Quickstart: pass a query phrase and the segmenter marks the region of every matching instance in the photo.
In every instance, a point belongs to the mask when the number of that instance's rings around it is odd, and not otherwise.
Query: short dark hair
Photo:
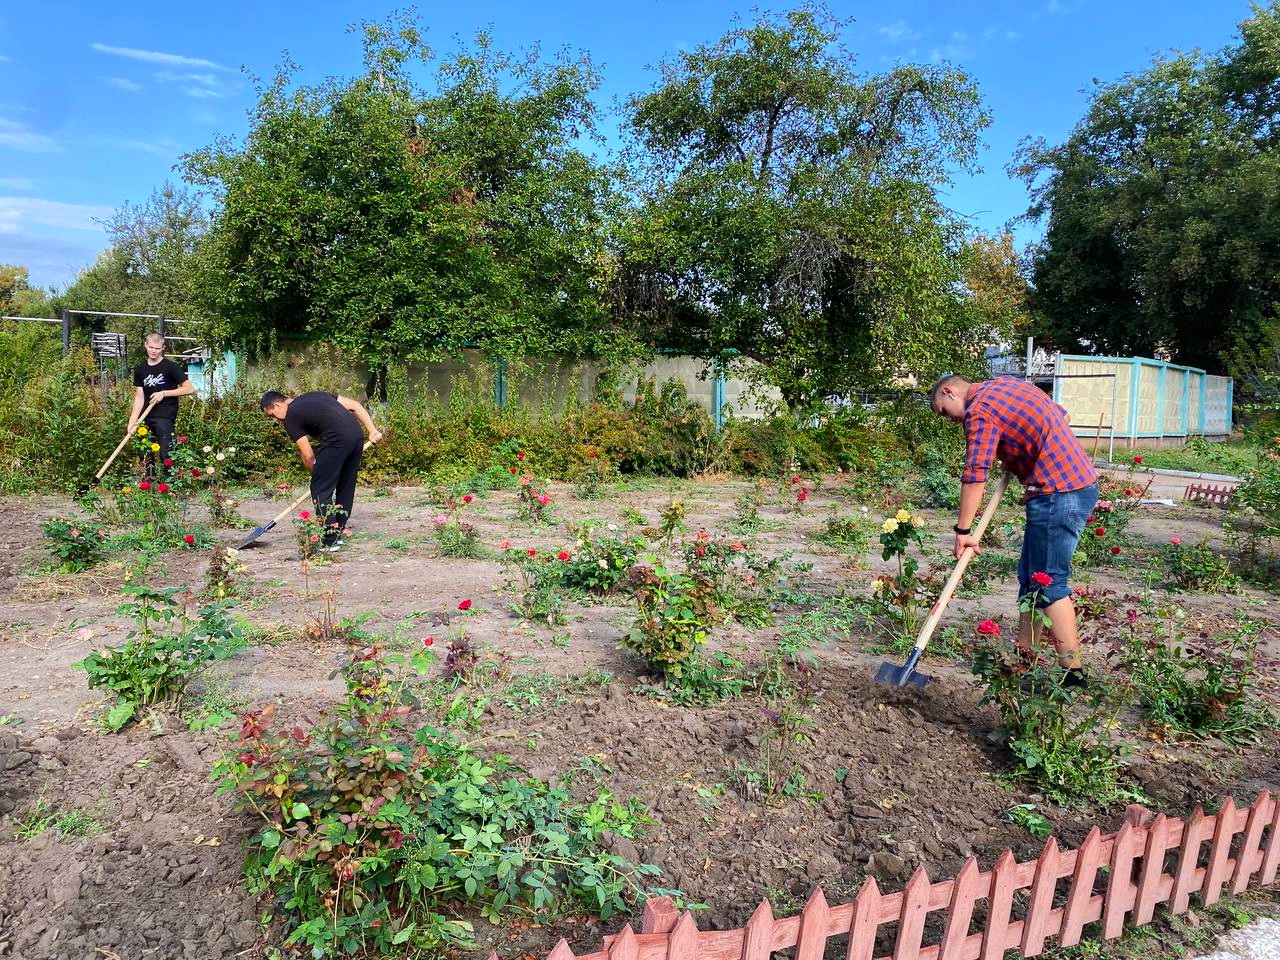
[[[260,403],[260,409],[264,411],[278,403],[288,399],[285,394],[275,391],[267,391],[262,397]]]
[[[929,391],[928,396],[930,409],[936,412],[937,410],[935,403],[937,394],[945,387],[958,382],[967,382],[964,377],[958,374],[948,373],[941,376],[934,384]]]

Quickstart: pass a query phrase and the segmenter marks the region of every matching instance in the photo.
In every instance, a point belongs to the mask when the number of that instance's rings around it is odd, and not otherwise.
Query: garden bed
[[[868,552],[855,556],[814,540],[834,510],[848,517],[867,502],[845,483],[830,482],[799,505],[778,494],[760,512],[765,528],[750,538],[758,551],[798,564],[775,622],[755,629],[736,624],[715,633],[711,646],[756,667],[783,637],[812,643],[812,670],[793,679],[804,691],[808,738],[780,758],[768,732],[779,704],[754,693],[700,707],[646,696],[646,669],[618,644],[633,617],[623,599],[569,603],[567,625],[535,627],[516,618],[495,547],[503,539],[540,550],[573,549],[575,524],[589,519],[626,526],[625,507],[654,523],[674,494],[684,500],[689,531],[727,532],[746,484],[727,482],[619,486],[605,501],[577,501],[566,484],[553,487],[555,524],[537,527],[517,517],[513,492],[488,493],[470,505],[470,519],[493,558],[464,560],[437,557],[434,504],[422,489],[361,490],[353,520],[357,534],[333,562],[302,565],[287,527],[241,554],[253,592],[239,610],[257,629],[251,645],[216,665],[189,698],[187,711],[278,702],[281,715],[302,720],[333,706],[342,690],[332,673],[347,644],[305,626],[323,621],[326,607],[393,644],[411,646],[430,633],[446,634],[445,613],[470,598],[466,632],[483,656],[510,658],[458,735],[482,753],[505,753],[532,775],[552,781],[569,772],[644,803],[653,821],[640,838],[610,838],[613,853],[663,868],[649,886],[679,889],[686,903],[704,905],[700,925],[741,925],[763,895],[779,915],[793,911],[819,883],[832,901],[848,899],[869,874],[895,889],[921,863],[937,878],[955,872],[970,854],[988,862],[1007,847],[1033,857],[1043,841],[1006,816],[1016,804],[1033,804],[1065,844],[1077,844],[1091,826],[1117,827],[1124,805],[1063,807],[1002,778],[1012,763],[970,671],[946,658],[925,661],[936,681],[922,691],[890,691],[869,682],[885,654],[884,637],[833,601],[840,596],[865,597],[888,566]],[[109,561],[74,577],[36,573],[46,560],[38,523],[69,506],[51,498],[5,502],[11,531],[0,560],[0,589],[11,599],[0,623],[0,764],[0,957],[258,956],[279,932],[259,922],[269,905],[247,893],[239,876],[244,842],[257,825],[215,792],[208,771],[222,753],[225,732],[193,732],[174,715],[109,736],[95,724],[101,701],[73,666],[95,644],[120,642],[129,624],[114,611],[125,568]],[[1116,733],[1133,743],[1124,778],[1153,808],[1185,813],[1193,804],[1280,785],[1280,759],[1273,747],[1151,738],[1127,714]],[[1156,550],[1174,533],[1189,542],[1221,537],[1214,512],[1156,507],[1134,519],[1123,560],[1089,573],[1090,588],[1136,597]],[[511,956],[547,951],[562,934],[584,949],[621,923],[572,914],[539,923],[476,924],[477,941]],[[1243,613],[1270,624],[1262,642],[1268,658],[1279,656],[1274,598],[1248,588],[1241,594],[1168,596],[1154,583],[1161,601],[1182,605],[1189,622],[1213,632]],[[980,618],[1015,619],[1012,583],[999,579],[954,602],[943,621],[966,637]],[[178,550],[151,571],[164,585],[200,585],[208,552]],[[924,510],[926,548],[941,553],[951,515]],[[785,763],[793,778],[788,794],[768,803],[768,763]],[[240,510],[256,521],[271,516],[279,503],[247,498]],[[1274,670],[1262,682],[1276,696]]]

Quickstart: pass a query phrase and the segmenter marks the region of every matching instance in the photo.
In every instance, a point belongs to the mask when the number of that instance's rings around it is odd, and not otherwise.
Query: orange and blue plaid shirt
[[[1035,384],[1011,376],[1003,376],[969,386],[963,420],[967,446],[965,467],[961,483],[986,482],[992,463],[996,458],[1025,485],[1028,496],[1079,490],[1096,482],[1097,474],[1090,459],[1070,428],[1066,412]]]

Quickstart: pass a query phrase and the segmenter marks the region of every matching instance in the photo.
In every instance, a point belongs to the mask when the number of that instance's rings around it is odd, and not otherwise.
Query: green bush
[[[606,834],[635,838],[646,819],[636,801],[621,802],[599,787],[577,800],[568,779],[555,786],[523,775],[504,757],[480,758],[439,728],[425,727],[411,735],[407,722],[416,705],[407,683],[430,668],[433,659],[425,648],[412,655],[389,655],[378,645],[354,651],[341,670],[347,692],[335,711],[306,727],[272,729],[272,706],[245,715],[235,749],[214,767],[216,781],[262,819],[262,828],[250,841],[245,869],[251,892],[269,894],[284,920],[287,944],[317,957],[404,956],[470,942],[471,925],[458,911],[472,909],[495,923],[511,912],[545,915],[562,906],[590,910],[603,918],[630,907],[641,892],[637,880],[657,870],[629,863],[604,849]]]
[[[105,726],[114,733],[123,727],[144,707],[179,700],[199,671],[210,662],[227,656],[242,644],[240,628],[228,615],[231,604],[219,601],[202,606],[194,616],[177,598],[184,588],[163,589],[147,585],[139,575],[135,582],[126,582],[121,591],[127,599],[116,611],[134,619],[136,625],[121,646],[96,649],[74,666],[87,672],[89,688],[111,690],[117,700],[106,716]]]
[[[48,540],[58,569],[67,572],[77,572],[93,566],[102,559],[103,549],[108,539],[106,531],[98,527],[95,521],[69,519],[56,516],[43,524],[43,532]]]
[[[1085,693],[1065,685],[1066,671],[1053,657],[1026,654],[1004,643],[981,643],[975,649],[971,668],[986,687],[982,703],[993,703],[1001,716],[1004,741],[1019,762],[1009,776],[1030,786],[1056,802],[1106,804],[1135,795],[1119,782],[1123,747],[1110,739],[1109,731],[1124,702],[1120,690],[1094,677]]]

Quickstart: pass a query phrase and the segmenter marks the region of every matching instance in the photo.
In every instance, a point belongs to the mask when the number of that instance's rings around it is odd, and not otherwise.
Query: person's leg
[[[1036,595],[1036,605],[1049,619],[1050,639],[1056,650],[1058,660],[1064,667],[1081,668],[1079,633],[1069,580],[1073,556],[1084,524],[1097,499],[1096,486],[1082,490],[1038,497],[1028,502],[1028,521],[1022,562],[1020,562],[1020,597]],[[1031,613],[1020,614],[1019,642],[1025,649],[1037,647],[1043,627]],[[1051,581],[1043,586],[1022,582],[1024,564],[1029,582],[1037,571],[1046,574]]]
[[[339,526],[334,539],[340,538],[353,509],[359,468],[363,452],[363,442],[355,446],[343,460],[336,484],[335,498],[338,511],[336,518]]]
[[[151,416],[144,421],[153,442],[159,446],[159,451],[152,451],[147,455],[148,474],[154,476],[164,476],[164,471],[158,467],[169,455],[174,435],[175,422],[173,419]]]
[[[326,527],[325,545],[331,542],[327,533],[329,520],[335,509],[334,504],[335,494],[344,459],[342,451],[323,447],[315,453],[315,461],[312,472],[310,488],[316,516]]]

